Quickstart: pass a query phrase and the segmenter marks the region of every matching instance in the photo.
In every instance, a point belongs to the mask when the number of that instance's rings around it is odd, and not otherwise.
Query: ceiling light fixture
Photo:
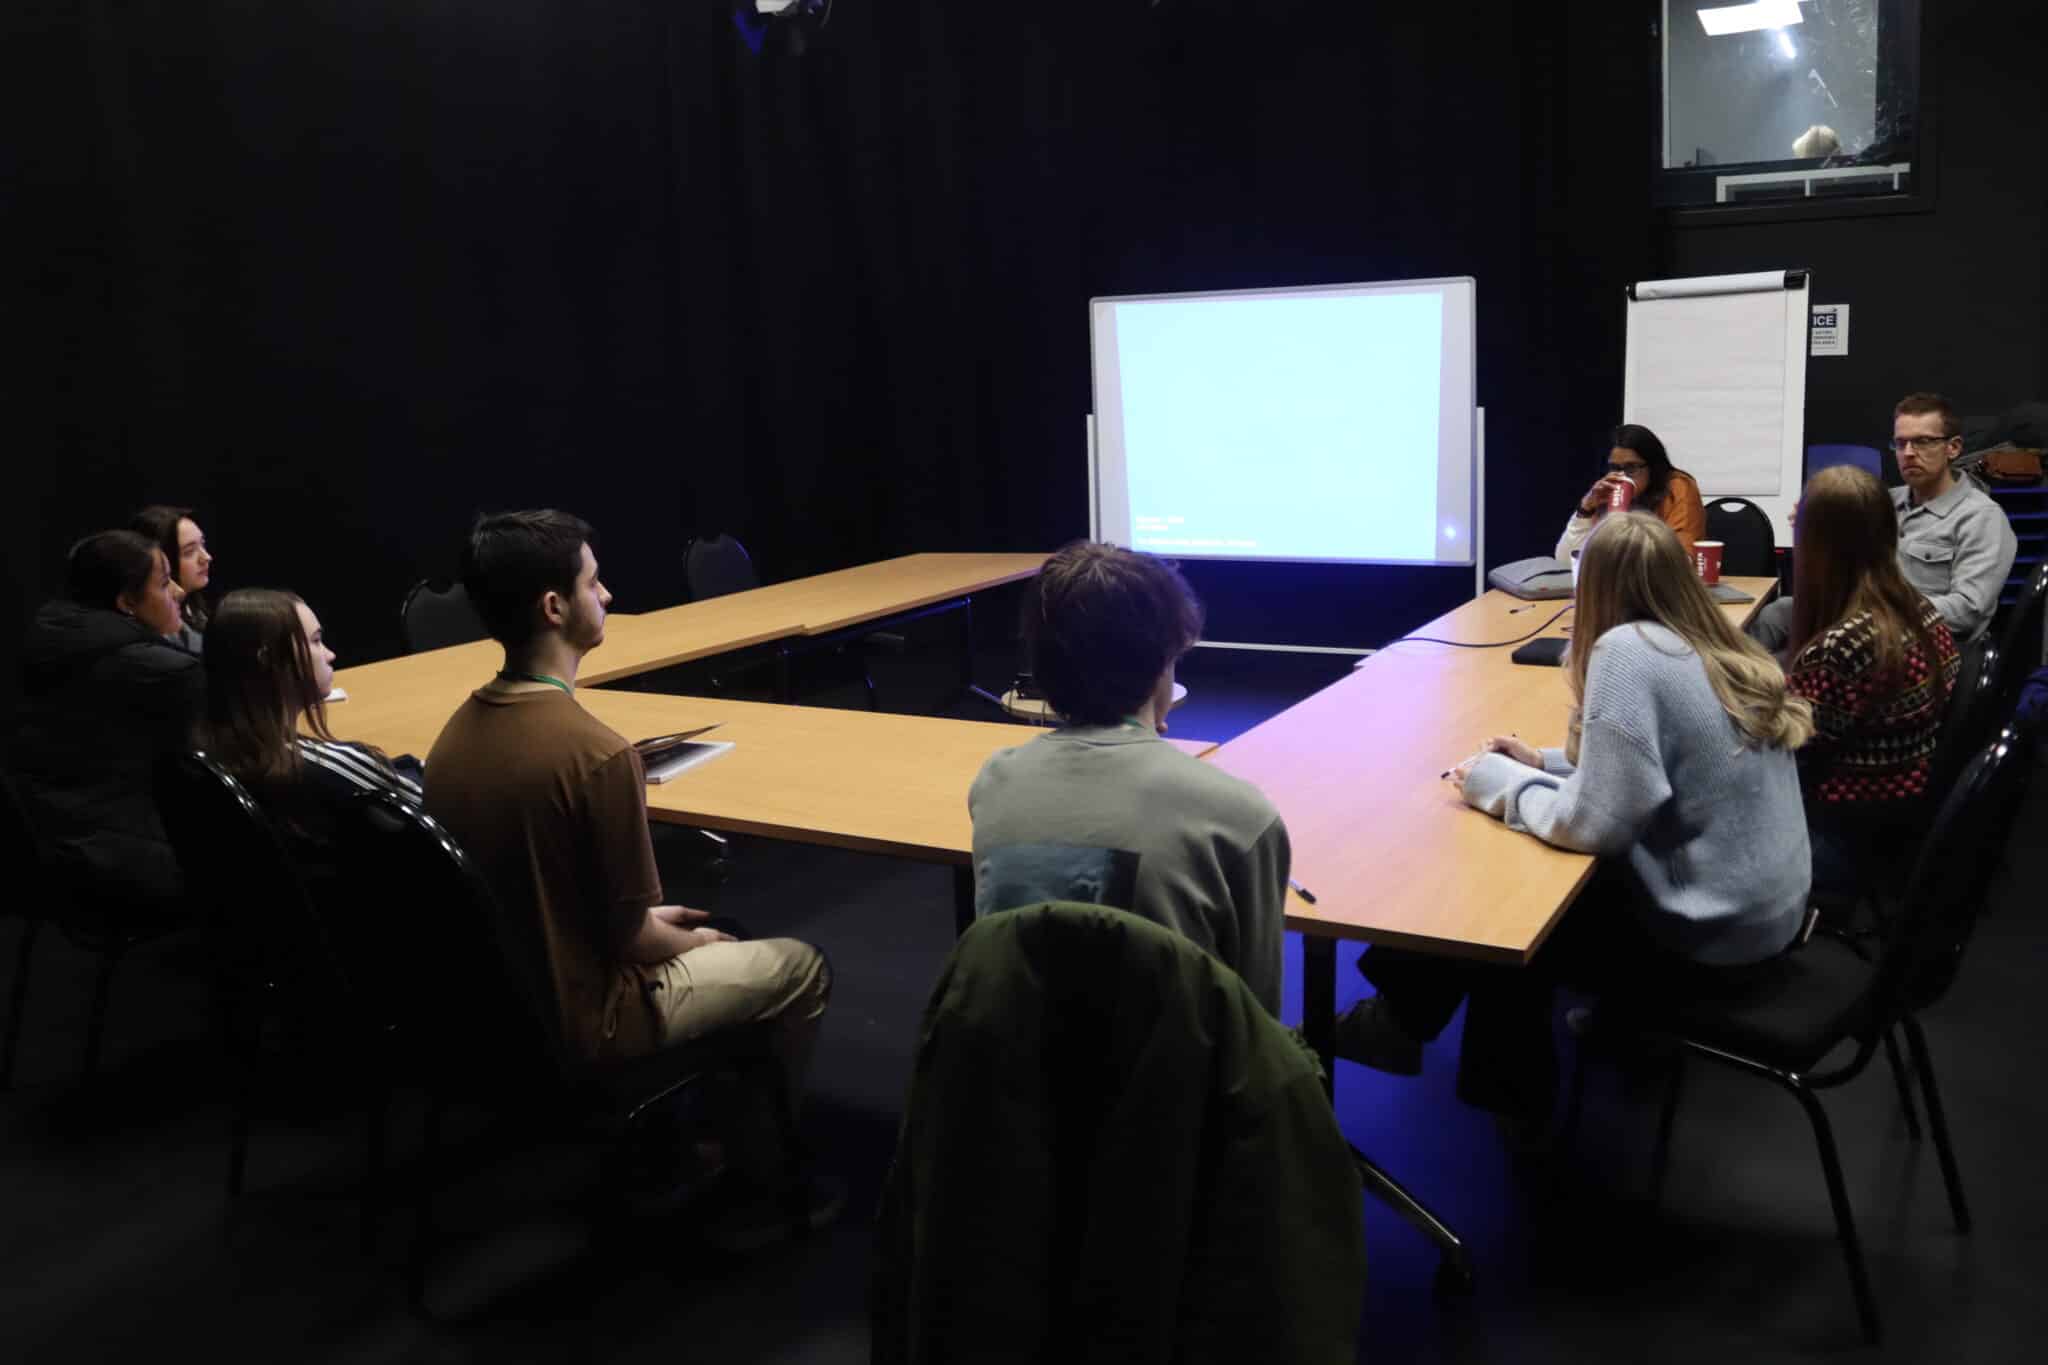
[[[1751,3],[1704,8],[1695,11],[1707,36],[1718,36],[1785,27],[1804,22],[1798,0],[1756,0]]]

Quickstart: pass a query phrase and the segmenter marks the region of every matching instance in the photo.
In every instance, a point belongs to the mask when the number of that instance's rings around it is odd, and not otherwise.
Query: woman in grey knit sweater
[[[1557,1074],[1547,1017],[1552,986],[1562,978],[1600,990],[1719,990],[1739,986],[1790,948],[1804,923],[1811,859],[1794,751],[1813,733],[1810,706],[1790,693],[1777,663],[1727,622],[1700,583],[1670,527],[1646,514],[1608,517],[1584,549],[1567,680],[1574,701],[1564,747],[1540,750],[1510,736],[1493,739],[1484,753],[1451,771],[1468,804],[1553,845],[1603,856],[1599,874],[1528,969],[1487,969],[1377,948],[1359,962],[1380,993],[1347,1011],[1337,1026],[1338,1055],[1404,1075],[1419,1071],[1421,1044],[1440,1032],[1470,993],[1459,1089],[1468,1103],[1523,1117],[1547,1116]]]

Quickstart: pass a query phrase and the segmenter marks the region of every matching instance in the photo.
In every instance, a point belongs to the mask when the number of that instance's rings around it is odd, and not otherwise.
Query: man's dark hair
[[[1961,427],[1948,400],[1940,394],[1931,392],[1916,392],[1907,395],[1898,402],[1894,411],[1895,416],[1919,416],[1932,414],[1939,417],[1944,438],[1952,438],[1961,433]]]
[[[491,637],[508,648],[526,644],[537,630],[536,608],[541,596],[550,591],[570,596],[582,566],[582,546],[594,542],[594,528],[574,515],[551,509],[480,515],[473,527],[461,558],[461,575],[466,591]]]
[[[1023,634],[1033,676],[1054,710],[1072,723],[1111,725],[1137,711],[1168,666],[1187,652],[1199,639],[1204,619],[1203,609],[1177,568],[1167,561],[1104,544],[1078,541],[1058,551],[1043,567],[1024,606]]]
[[[83,606],[112,610],[121,595],[140,596],[149,586],[157,567],[158,548],[149,538],[129,530],[107,530],[90,535],[73,544],[68,554],[66,596],[73,602]]]

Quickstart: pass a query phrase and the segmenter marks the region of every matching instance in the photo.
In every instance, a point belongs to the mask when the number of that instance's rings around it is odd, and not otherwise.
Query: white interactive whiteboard
[[[1090,303],[1094,408],[1090,508],[1096,538],[1178,558],[1468,565],[1476,558],[1474,336],[1475,282],[1463,277],[1221,292],[1095,298]]]
[[[1628,291],[1623,421],[1648,426],[1662,439],[1675,465],[1695,475],[1706,499],[1739,495],[1759,505],[1772,519],[1779,545],[1791,544],[1790,514],[1802,487],[1810,272],[1790,270],[1636,283]]]

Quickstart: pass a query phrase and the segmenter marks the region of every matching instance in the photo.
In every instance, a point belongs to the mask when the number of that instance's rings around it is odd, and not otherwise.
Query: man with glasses
[[[1919,392],[1907,395],[1895,407],[1892,446],[1905,486],[1890,489],[1899,524],[1899,561],[1905,579],[1934,605],[1960,648],[1984,632],[1997,608],[2000,591],[2013,564],[2018,542],[2002,508],[1971,479],[1957,476],[1951,464],[1961,452],[1960,426],[1948,401],[1937,393]],[[1791,600],[1782,598],[1769,604],[1752,622],[1749,634],[1775,653],[1783,650],[1790,640]]]
[[[1961,646],[1987,628],[2016,555],[2017,542],[2003,509],[1971,479],[1957,477],[1951,463],[1961,452],[1960,427],[1947,400],[1934,393],[1914,393],[1901,400],[1895,410],[1892,446],[1905,487],[1890,490],[1899,521],[1899,558],[1906,580],[1930,600]]]

